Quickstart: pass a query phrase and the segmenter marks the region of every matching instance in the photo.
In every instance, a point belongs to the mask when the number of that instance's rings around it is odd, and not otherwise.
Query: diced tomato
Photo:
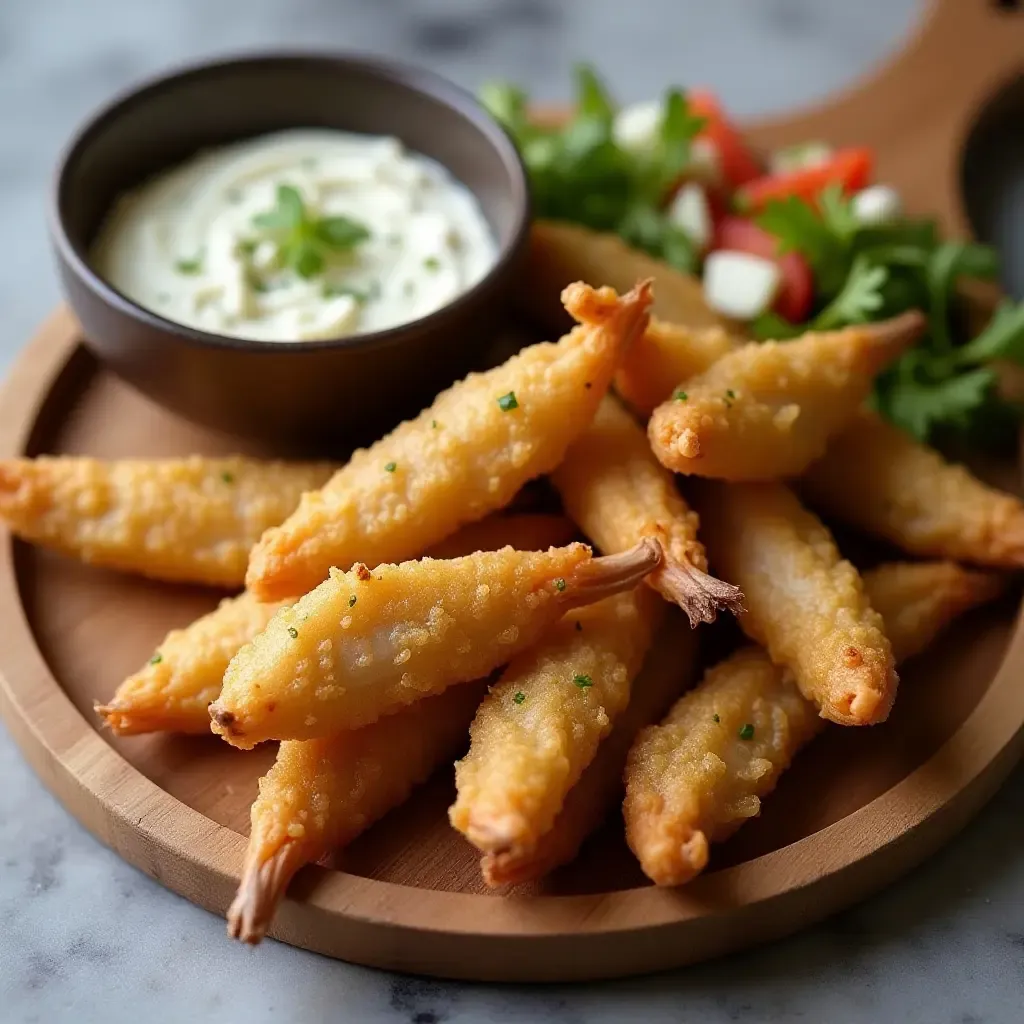
[[[812,308],[814,287],[812,271],[806,259],[798,253],[790,252],[779,256],[777,239],[750,220],[733,216],[725,216],[717,223],[713,248],[743,252],[775,260],[782,272],[782,282],[773,309],[780,315],[792,322],[799,323],[807,319]]]
[[[709,90],[688,90],[687,97],[691,112],[708,120],[700,135],[707,138],[715,145],[718,152],[723,175],[732,187],[736,188],[763,175],[763,169],[744,139],[741,133],[726,117],[716,97]]]
[[[795,196],[813,203],[824,188],[832,184],[840,184],[846,193],[851,194],[864,188],[869,182],[873,167],[873,155],[870,150],[863,148],[838,149],[826,162],[809,167],[773,175],[767,175],[746,183],[738,191],[737,200],[746,209],[761,210],[769,200]]]

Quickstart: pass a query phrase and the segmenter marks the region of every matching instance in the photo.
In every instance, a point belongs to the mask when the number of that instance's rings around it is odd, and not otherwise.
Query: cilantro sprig
[[[683,91],[673,89],[665,95],[656,142],[647,152],[631,152],[619,146],[614,137],[615,104],[592,68],[579,64],[575,69],[576,100],[574,116],[561,128],[536,125],[528,118],[526,92],[512,84],[493,82],[481,89],[480,99],[516,142],[529,174],[535,212],[539,217],[576,222],[601,231],[617,232],[633,245],[663,259],[679,269],[693,272],[698,256],[686,235],[668,221],[664,208],[672,187],[690,162],[690,144],[705,122],[691,113]]]
[[[779,240],[780,252],[797,251],[807,259],[814,274],[816,293],[815,313],[805,324],[793,324],[770,312],[751,324],[755,337],[785,339],[810,330],[827,330],[883,319],[915,307],[927,312],[929,326],[924,338],[878,378],[873,396],[874,406],[892,421],[923,441],[955,435],[983,444],[999,438],[1018,418],[1019,410],[999,396],[994,360],[1007,360],[1024,365],[1024,304],[1004,303],[981,334],[972,340],[967,338],[957,286],[962,279],[990,279],[997,273],[997,256],[990,247],[972,242],[940,241],[935,223],[925,220],[900,220],[884,225],[861,226],[839,188],[826,189],[819,197],[816,208],[796,196],[769,203],[756,222]]]
[[[331,252],[348,252],[370,237],[370,232],[362,223],[344,216],[315,217],[307,208],[298,189],[286,184],[277,186],[275,207],[253,216],[252,223],[255,228],[268,235],[277,247],[277,262],[306,280],[322,274]]]

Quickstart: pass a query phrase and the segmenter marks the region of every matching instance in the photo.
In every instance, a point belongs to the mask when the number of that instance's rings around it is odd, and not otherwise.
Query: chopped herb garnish
[[[369,291],[365,291],[341,284],[325,283],[321,290],[322,296],[326,299],[337,298],[347,296],[352,298],[358,303],[363,304],[368,301],[371,296]]]
[[[521,691],[517,691],[514,696],[513,700],[515,704],[520,705],[524,703],[526,699],[526,695]]]
[[[679,389],[674,392],[672,397],[676,401],[686,402],[688,398],[688,395],[686,391]]]
[[[713,720],[716,724],[720,724],[721,718],[720,720],[720,715],[716,713],[716,714],[713,715]]]
[[[256,215],[252,222],[255,227],[267,233],[276,244],[278,262],[289,268],[302,278],[309,279],[323,272],[328,254],[333,251],[349,251],[369,237],[369,230],[359,222],[343,216],[314,217],[307,209],[299,191],[291,185],[280,184],[277,189],[275,206],[270,210]]]
[[[243,239],[238,244],[238,249],[241,254],[251,257],[255,252],[258,247],[258,241],[254,239]]]
[[[149,660],[149,665],[155,665],[161,663],[163,659],[163,654],[157,650]]]
[[[181,274],[191,276],[198,275],[202,270],[202,257],[198,257],[191,259],[180,259],[175,262],[175,269]]]
[[[298,630],[294,627],[288,627],[287,630],[288,634],[294,639],[298,637]]]
[[[351,609],[357,602],[357,598],[356,595],[352,595],[349,599],[348,605]]]
[[[391,473],[395,472],[397,465],[394,461],[386,463],[384,467],[385,471]]]
[[[753,724],[749,723],[746,723],[739,729],[738,734],[740,739],[747,741],[751,740],[754,736],[755,729]]]
[[[431,425],[432,429],[437,429],[438,427],[438,422],[435,420],[431,420]]]
[[[423,264],[428,271],[435,272],[441,268],[441,262],[436,256],[431,256],[424,259]]]
[[[575,623],[575,627],[576,631],[581,632],[583,631],[583,625],[578,619]]]
[[[566,583],[564,578],[556,578],[554,581],[554,585],[557,591],[561,592],[565,591],[566,587]]]
[[[511,391],[506,394],[498,398],[497,402],[501,410],[505,412],[511,411],[517,409],[519,405],[514,392]]]
[[[575,685],[579,688],[583,689],[591,687],[593,684],[592,678],[586,674],[576,674],[573,680]]]
[[[728,389],[725,394],[727,398],[731,399],[735,399],[735,393],[732,389]]]
[[[234,483],[235,479],[234,475],[227,471],[221,472],[221,478],[224,483],[229,484]]]

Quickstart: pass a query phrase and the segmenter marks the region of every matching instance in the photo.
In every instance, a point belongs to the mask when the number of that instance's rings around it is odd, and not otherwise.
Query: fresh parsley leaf
[[[799,336],[806,331],[804,326],[794,323],[771,311],[767,311],[756,318],[748,326],[749,331],[756,340],[773,340],[777,341],[788,340]]]
[[[314,230],[316,237],[326,245],[333,249],[342,250],[353,248],[370,237],[370,232],[364,225],[345,216],[332,216],[319,219],[315,224]]]
[[[479,98],[481,103],[495,119],[499,121],[514,136],[518,135],[528,127],[527,96],[521,88],[506,82],[491,81],[484,84],[480,89]]]
[[[305,207],[300,193],[294,186],[279,184],[276,191],[276,205],[271,210],[255,215],[252,222],[255,227],[270,231],[283,231],[299,228],[305,219]]]
[[[956,349],[953,358],[954,365],[963,366],[983,364],[996,359],[1004,359],[1024,365],[1024,302],[1016,303],[1006,300],[998,307],[986,328],[971,341]]]
[[[858,256],[851,267],[842,289],[812,322],[812,329],[822,331],[835,329],[852,324],[864,323],[875,319],[874,315],[882,308],[884,301],[882,290],[890,274],[885,266],[873,264],[863,256]]]
[[[918,349],[904,355],[894,368],[880,381],[876,395],[881,410],[890,420],[922,441],[927,440],[937,426],[962,430],[967,427],[975,410],[985,404],[995,385],[997,375],[991,368],[980,368],[943,379],[927,379],[927,354]]]
[[[939,245],[931,255],[926,272],[931,300],[929,311],[929,332],[932,343],[939,351],[948,351],[952,346],[949,318],[950,303],[957,279],[962,276],[980,278],[993,278],[998,270],[998,261],[995,251],[990,247],[975,243],[955,242],[944,242]]]
[[[286,247],[283,252],[284,263],[303,279],[309,279],[321,273],[324,267],[324,258],[319,248],[312,242],[304,238],[300,238]]]

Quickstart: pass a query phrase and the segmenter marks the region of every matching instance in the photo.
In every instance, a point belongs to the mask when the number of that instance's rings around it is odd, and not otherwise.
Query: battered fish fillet
[[[964,467],[946,462],[939,454],[873,414],[862,414],[830,443],[827,453],[806,472],[799,486],[810,502],[835,518],[885,538],[910,553],[1008,568],[1024,566],[1024,506],[1018,498],[983,484]]]
[[[561,810],[550,828],[530,848],[520,847],[483,855],[481,869],[486,883],[494,887],[536,880],[558,867],[574,860],[587,837],[604,822],[609,812],[621,798],[623,773],[628,751],[640,729],[659,719],[690,680],[695,667],[699,633],[688,630],[676,630],[672,635],[676,671],[653,673],[632,687],[628,705],[615,721],[609,734],[601,743],[593,759],[566,796]]]
[[[144,667],[121,683],[110,702],[95,708],[116,735],[131,735],[159,731],[199,734],[210,732],[209,706],[219,695],[224,674],[230,661],[240,649],[262,631],[281,607],[282,603],[262,604],[249,591],[235,597],[224,599],[217,608],[184,628],[170,631]]]
[[[616,234],[600,233],[577,224],[537,220],[531,228],[529,256],[524,263],[515,297],[517,304],[548,331],[561,331],[566,323],[565,313],[554,299],[569,282],[583,280],[609,286],[621,292],[628,290],[639,280],[651,280],[654,285],[653,313],[665,320],[695,328],[723,326],[724,322],[706,304],[701,283],[697,278],[674,269],[666,263],[628,245]]]
[[[692,625],[713,621],[720,607],[737,613],[742,607],[742,595],[739,589],[708,575],[705,551],[697,536],[699,517],[689,509],[678,491],[671,473],[660,465],[652,453],[643,430],[612,396],[605,396],[589,429],[577,440],[551,478],[561,497],[566,511],[601,551],[612,553],[624,551],[645,537],[656,537],[665,549],[662,564],[646,581],[671,602],[678,604],[687,614]]]
[[[260,794],[253,806],[250,839],[238,894],[228,913],[228,933],[252,944],[260,941],[291,878],[301,866],[321,859],[353,838],[406,797],[413,786],[426,778],[437,765],[461,752],[468,741],[469,724],[487,688],[483,682],[456,687],[359,730],[324,739],[282,742],[274,768],[260,781]],[[457,557],[479,550],[546,544],[547,538],[572,526],[557,516],[525,515],[496,515],[470,525],[432,551],[435,556]]]
[[[261,632],[285,602],[262,604],[248,591],[237,597],[224,600],[217,609],[180,630],[171,631],[145,666],[123,682],[108,704],[95,707],[116,734],[125,735],[158,731],[202,733],[210,732],[209,706],[219,695],[226,667],[241,647]],[[493,550],[508,545],[520,550],[542,550],[569,542],[576,531],[572,523],[562,516],[517,514],[492,516],[470,525],[431,550],[430,555],[435,558],[454,557],[479,550]]]
[[[633,680],[639,672],[664,606],[645,587],[636,592],[617,595],[565,617],[540,644],[512,661],[480,707],[470,731],[470,752],[456,766],[457,799],[449,812],[450,823],[484,854],[524,856],[553,825],[567,794],[593,759],[598,747],[628,703]]]
[[[970,609],[993,600],[1005,591],[1008,580],[997,574],[968,570],[952,562],[937,561],[916,563],[900,562],[886,563],[864,573],[863,582],[870,604],[881,616],[897,662],[901,663],[924,650],[949,623]]]
[[[227,668],[221,698],[210,707],[213,728],[232,744],[246,749],[265,739],[311,739],[362,726],[456,683],[479,679],[533,644],[567,611],[632,587],[657,566],[662,554],[658,543],[648,539],[627,553],[592,560],[589,547],[580,543],[539,553],[518,552],[511,548],[449,560],[426,559],[368,569],[360,563],[347,574],[332,568],[329,579],[291,606],[280,611],[265,630],[239,652]]]
[[[260,780],[259,794],[251,810],[251,832],[238,893],[227,913],[227,929],[230,936],[255,945],[262,939],[293,875],[304,865],[318,861],[349,842],[401,802],[441,764],[457,755],[465,746],[469,724],[486,688],[484,682],[455,688],[359,730],[326,739],[282,742],[273,768]]]
[[[807,334],[790,342],[750,343],[722,357],[703,373],[684,382],[652,415],[647,429],[653,450],[664,465],[677,472],[736,481],[772,480],[798,475],[825,452],[829,439],[855,417],[871,391],[876,373],[918,339],[927,321],[916,310],[882,323],[850,327],[837,332]]]
[[[702,532],[712,564],[727,579],[742,587],[747,608],[738,621],[746,634],[764,646],[774,663],[790,668],[803,695],[817,705],[822,716],[843,725],[869,725],[885,720],[896,694],[897,681],[891,647],[883,631],[881,617],[870,606],[857,570],[841,557],[828,529],[782,484],[725,484],[705,482],[695,493],[703,525]]]
[[[409,558],[454,532],[460,526],[505,506],[525,482],[556,467],[568,447],[588,425],[626,347],[646,326],[650,284],[639,285],[621,299],[610,289],[595,290],[577,282],[563,292],[563,302],[581,324],[559,342],[531,346],[494,370],[471,376],[439,395],[431,407],[368,449],[358,451],[321,491],[305,495],[298,509],[281,527],[268,531],[252,553],[246,584],[265,601],[306,591],[323,581],[331,567],[348,568],[358,560],[370,565]]]
[[[688,327],[652,318],[646,331],[636,339],[625,355],[614,379],[615,389],[629,405],[646,419],[656,407],[669,398],[677,385],[707,371],[713,363],[743,343],[721,327]]]
[[[322,486],[336,468],[326,463],[265,462],[239,457],[213,459],[194,456],[182,459],[105,461],[82,457],[46,457],[0,461],[0,514],[13,532],[24,539],[99,566],[168,581],[197,583],[229,588],[242,586],[250,549],[267,528],[279,524],[295,509],[303,492]]]
[[[775,788],[779,777],[799,750],[823,725],[812,704],[802,698],[788,670],[775,666],[761,649],[748,646],[708,671],[700,685],[680,699],[662,724],[643,730],[629,754],[624,807],[627,839],[647,876],[660,885],[680,885],[690,880],[707,865],[709,843],[723,841],[747,820],[759,814],[762,799]],[[923,650],[950,621],[967,609],[994,598],[1004,586],[999,578],[966,571],[951,563],[885,565],[864,575],[864,585],[874,605],[881,613],[894,650],[902,661]]]

